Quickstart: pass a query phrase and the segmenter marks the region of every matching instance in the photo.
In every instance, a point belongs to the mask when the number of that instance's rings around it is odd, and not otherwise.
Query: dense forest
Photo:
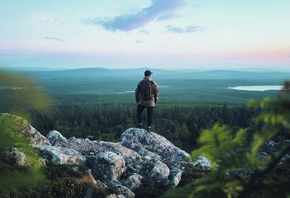
[[[44,135],[53,129],[61,132],[66,138],[75,137],[89,137],[94,140],[113,141],[120,141],[121,134],[127,129],[136,126],[136,106],[134,96],[135,87],[143,75],[138,76],[127,70],[114,71],[102,69],[79,70],[48,72],[34,72],[27,74],[13,74],[10,78],[3,72],[0,87],[0,112],[15,113],[29,120],[33,126]],[[267,96],[272,97],[276,95],[278,91],[263,91],[257,92],[230,90],[226,87],[242,85],[281,85],[285,74],[278,74],[272,78],[264,79],[265,74],[245,73],[222,71],[200,73],[157,71],[156,79],[160,87],[160,100],[154,111],[154,117],[152,131],[162,135],[178,147],[189,152],[196,148],[200,130],[212,127],[214,123],[226,124],[237,129],[252,126],[252,118],[259,113],[259,110],[248,109],[244,106],[249,99],[262,99]],[[38,103],[46,103],[51,100],[50,108],[42,111],[31,105],[31,101]],[[143,114],[143,125],[146,126],[146,110]],[[40,92],[46,95],[46,98],[40,98]],[[124,80],[123,74],[130,78]]]
[[[31,122],[32,126],[45,135],[52,130],[56,130],[60,132],[67,138],[73,137],[80,137],[84,138],[89,137],[94,140],[113,141],[120,141],[121,134],[128,128],[135,127],[137,122],[135,114],[136,112],[136,105],[133,103],[96,103],[94,104],[68,104],[54,105],[50,110],[42,112],[29,106],[22,106],[29,114],[24,116]],[[259,113],[258,110],[249,109],[242,105],[230,105],[226,103],[222,104],[209,105],[178,103],[170,103],[164,104],[160,103],[155,107],[154,112],[153,131],[165,137],[175,145],[189,152],[196,148],[199,132],[203,129],[210,128],[216,122],[238,128],[244,128],[249,127],[252,123],[252,118]],[[11,107],[1,105],[1,112],[10,112]],[[143,113],[143,123],[146,127],[146,110]],[[17,107],[19,112],[20,107]]]

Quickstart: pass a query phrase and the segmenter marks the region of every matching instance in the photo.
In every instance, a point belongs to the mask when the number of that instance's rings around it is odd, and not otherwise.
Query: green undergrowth
[[[90,189],[92,197],[105,197],[109,194],[118,194],[115,188],[107,187],[103,187],[98,183],[93,185],[83,180],[83,177],[87,170],[85,167],[78,167],[71,165],[53,165],[41,168],[44,176],[42,180],[37,183],[30,184],[26,185],[25,184],[19,185],[11,185],[7,186],[3,185],[0,186],[0,192],[1,198],[11,198],[9,197],[18,198],[32,198],[30,197],[39,198],[53,198],[57,197],[66,198],[74,198],[85,197]],[[22,167],[18,166],[11,166],[7,164],[0,162],[0,177],[8,172],[18,175],[29,174],[29,168]]]
[[[255,182],[252,187],[252,191],[247,195],[247,198],[257,198],[261,197],[265,198],[282,197],[287,197],[287,192],[289,192],[289,167],[290,161],[288,158],[284,163],[280,165],[272,172],[270,174]],[[205,170],[199,169],[194,169],[186,175],[184,175],[178,187],[173,189],[168,190],[166,193],[158,198],[191,198],[200,197],[193,194],[193,191],[199,186],[195,184],[196,179],[201,179],[207,177],[210,172]],[[248,176],[243,176],[239,178],[235,175],[224,174],[226,175],[220,175],[219,179],[221,186],[209,191],[206,197],[223,198],[227,198],[228,196],[225,192],[228,183],[230,182],[232,183],[239,182],[241,178],[245,181],[247,181],[251,178]],[[232,195],[232,198],[238,197],[238,193]]]

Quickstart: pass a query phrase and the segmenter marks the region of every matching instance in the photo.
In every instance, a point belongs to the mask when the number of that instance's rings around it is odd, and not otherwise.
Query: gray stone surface
[[[46,164],[68,164],[85,165],[86,158],[82,155],[76,151],[72,149],[68,148],[59,147],[49,146],[45,146],[35,145],[34,148],[40,152],[40,156],[46,160]]]
[[[126,170],[125,162],[122,156],[116,154],[112,152],[103,152],[99,154],[98,154],[96,159],[94,163],[93,171],[92,173],[94,177],[95,178],[102,181],[111,180],[111,181],[120,179],[120,177]]]
[[[10,131],[12,134],[17,135],[21,135],[30,143],[36,145],[51,145],[49,140],[39,132],[33,127],[32,127],[28,121],[18,116],[7,114],[9,113],[1,113],[0,116],[0,125],[6,127],[6,130]]]

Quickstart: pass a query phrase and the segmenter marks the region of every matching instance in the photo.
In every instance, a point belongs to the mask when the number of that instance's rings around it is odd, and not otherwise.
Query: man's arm
[[[140,86],[140,82],[139,82],[136,89],[135,90],[135,100],[138,104],[139,100]]]
[[[155,104],[157,104],[159,97],[159,88],[157,83],[155,81],[154,83],[155,87],[154,94],[154,100]]]

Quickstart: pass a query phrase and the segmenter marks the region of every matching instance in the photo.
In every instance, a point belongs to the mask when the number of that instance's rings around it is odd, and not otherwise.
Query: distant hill
[[[38,67],[0,67],[0,71],[18,72],[36,71],[51,71],[64,70],[66,69],[58,68],[54,68]]]
[[[156,79],[162,78],[169,79],[268,79],[279,78],[288,79],[290,78],[290,74],[283,72],[247,72],[243,71],[223,70],[198,71],[184,70],[163,70],[153,69],[153,78]],[[54,71],[50,74],[56,74],[64,76],[69,76],[71,77],[76,76],[83,77],[106,78],[135,78],[139,79],[143,77],[146,68],[129,69],[117,69],[95,68],[86,68],[82,69],[78,69],[61,71]]]
[[[139,79],[143,77],[144,71],[148,68],[124,69],[109,69],[100,67],[96,68],[85,68],[66,70],[53,70],[39,67],[34,69],[30,68],[13,68],[12,71],[16,71],[23,72],[27,74],[32,74],[35,76],[42,78],[42,77],[49,78],[60,78],[64,79],[71,78],[89,78],[109,80],[113,78],[116,79],[120,79],[124,78],[124,80],[129,79]],[[226,70],[215,70],[203,71],[181,70],[165,70],[153,69],[153,78],[156,79],[246,79],[251,79],[255,80],[262,79],[264,80],[269,79],[290,79],[290,74],[285,72],[274,72],[264,71],[258,72]]]
[[[193,78],[200,79],[198,78],[203,79],[270,79],[277,78],[281,79],[282,78],[288,79],[290,78],[290,74],[283,72],[267,72],[269,71],[263,72],[265,71],[257,72],[235,71],[229,70],[228,70],[210,70],[212,71],[196,72],[195,73],[196,76]]]

